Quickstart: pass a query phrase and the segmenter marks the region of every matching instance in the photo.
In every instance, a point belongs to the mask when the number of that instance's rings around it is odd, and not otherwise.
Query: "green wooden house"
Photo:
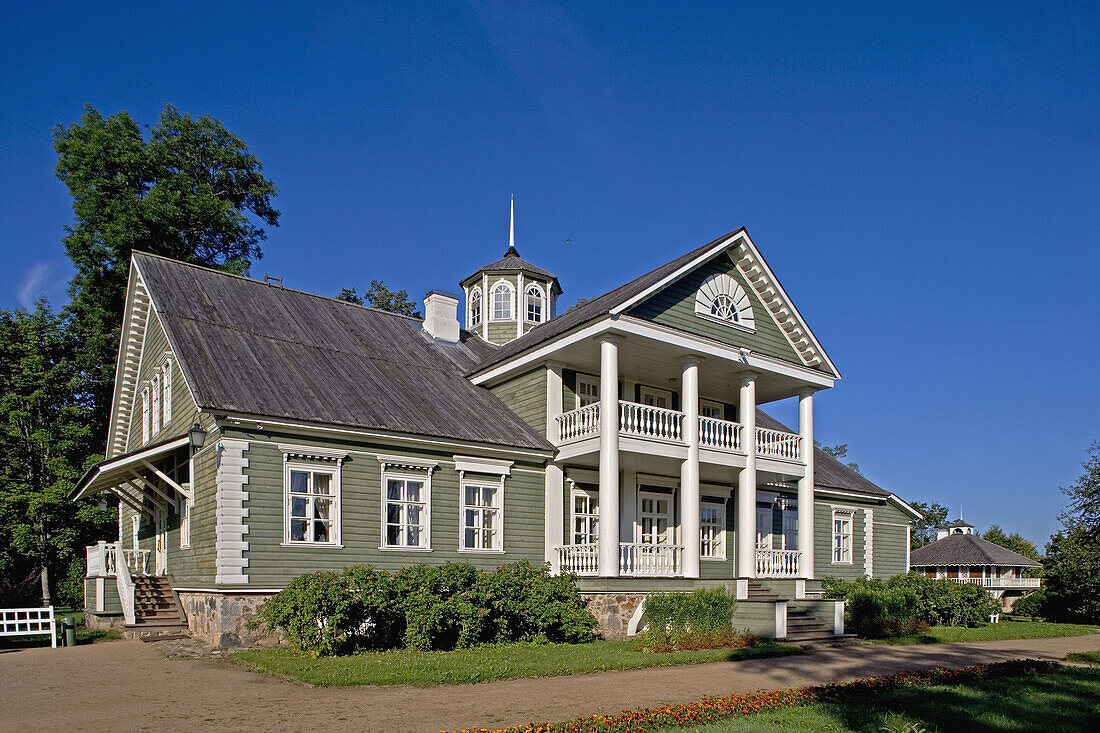
[[[574,575],[606,634],[632,634],[643,624],[646,593],[724,584],[742,600],[733,623],[762,635],[799,641],[831,638],[844,630],[841,604],[819,598],[821,576],[890,576],[908,569],[910,506],[813,447],[813,396],[840,378],[835,367],[744,229],[738,229],[562,314],[556,312],[560,286],[553,274],[522,259],[515,248],[460,282],[462,297],[434,290],[425,297],[423,321],[146,254],[132,256],[106,459],[83,476],[73,495],[112,494],[120,505],[117,537],[88,548],[87,617],[100,623],[125,623],[133,634],[186,633],[218,644],[251,643],[259,637],[246,624],[263,602],[298,574],[365,563],[388,569],[461,560],[486,569],[525,558]],[[783,427],[759,407],[783,399],[798,400],[798,429]]]

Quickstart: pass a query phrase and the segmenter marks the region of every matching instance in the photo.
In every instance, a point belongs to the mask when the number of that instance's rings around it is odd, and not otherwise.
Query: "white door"
[[[782,517],[783,545],[782,549],[787,550],[798,550],[798,534],[797,515],[796,511],[788,510],[784,510]]]
[[[167,510],[161,509],[156,512],[155,553],[155,574],[160,575],[166,575],[168,562],[167,547],[168,542],[167,531]]]
[[[766,549],[771,549],[773,532],[772,525],[772,507],[756,507],[757,548]]]
[[[627,571],[631,573],[650,575],[660,575],[672,572],[674,565],[673,556],[662,546],[673,545],[672,508],[672,498],[670,494],[639,492],[638,497],[639,521],[638,525],[639,535],[638,542],[644,546],[636,549],[634,557],[627,560]]]

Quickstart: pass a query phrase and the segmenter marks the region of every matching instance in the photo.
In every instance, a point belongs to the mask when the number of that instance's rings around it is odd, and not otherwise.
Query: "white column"
[[[689,356],[682,359],[682,406],[685,413],[683,435],[688,447],[688,456],[681,466],[680,510],[681,522],[681,542],[684,547],[682,557],[682,574],[688,578],[698,578],[700,573],[700,507],[699,466],[699,357]]]
[[[799,574],[803,579],[812,579],[814,575],[814,451],[813,414],[813,390],[808,389],[799,393],[799,430],[801,443],[800,450],[805,466],[805,474],[798,482],[798,505],[797,516],[798,548],[801,552]]]
[[[746,465],[739,475],[737,499],[737,575],[741,578],[755,578],[756,536],[756,416],[756,374],[749,373],[743,376],[740,389],[739,415],[742,426],[742,445],[746,453]]]
[[[545,560],[551,564],[552,572],[560,572],[559,560],[556,548],[564,543],[564,476],[561,467],[549,461],[545,471]],[[563,410],[562,366],[555,364],[547,364],[547,415],[546,434],[553,443],[557,425],[557,417]]]
[[[599,492],[599,576],[604,577],[616,577],[619,573],[619,418],[618,391],[618,359],[617,348],[620,337],[613,335],[607,335],[600,338],[601,361],[600,384],[600,459]]]

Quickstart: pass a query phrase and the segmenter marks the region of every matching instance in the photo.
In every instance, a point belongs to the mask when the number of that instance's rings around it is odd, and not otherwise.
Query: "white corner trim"
[[[243,539],[249,533],[249,527],[245,520],[247,513],[243,503],[249,499],[249,493],[243,489],[248,482],[246,470],[250,461],[243,455],[250,445],[246,440],[222,439],[217,443],[216,470],[216,496],[217,518],[215,539],[216,561],[215,583],[224,584],[248,583],[249,579],[245,571],[248,565],[248,559],[244,557],[244,551],[248,549],[248,542]]]
[[[864,514],[864,572],[869,577],[873,577],[873,510],[868,508],[863,510]]]
[[[408,457],[388,455],[383,455],[379,454],[376,459],[382,464],[383,471],[389,468],[403,468],[410,469],[425,470],[430,473],[439,467],[438,462],[430,460]]]
[[[335,461],[339,467],[349,454],[347,450],[331,449],[308,446],[285,444],[277,444],[278,449],[283,453],[284,463],[292,458],[298,458]]]
[[[510,475],[513,461],[492,460],[478,457],[453,455],[456,470],[461,474],[467,472],[497,475]]]

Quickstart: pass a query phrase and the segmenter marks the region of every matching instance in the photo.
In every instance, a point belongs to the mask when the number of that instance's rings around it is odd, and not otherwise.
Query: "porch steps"
[[[746,600],[760,602],[774,602],[781,599],[770,589],[759,582],[754,580],[748,580],[748,595]]]
[[[846,644],[854,640],[855,636],[851,634],[834,634],[831,626],[827,625],[812,615],[808,611],[797,608],[797,602],[790,599],[783,599],[768,586],[756,580],[749,580],[748,585],[748,601],[774,602],[780,600],[788,600],[787,621],[787,635],[784,641],[803,647]]]
[[[182,608],[168,578],[155,576],[135,576],[135,623],[124,625],[123,630],[124,637],[147,641],[188,638],[188,628]]]

